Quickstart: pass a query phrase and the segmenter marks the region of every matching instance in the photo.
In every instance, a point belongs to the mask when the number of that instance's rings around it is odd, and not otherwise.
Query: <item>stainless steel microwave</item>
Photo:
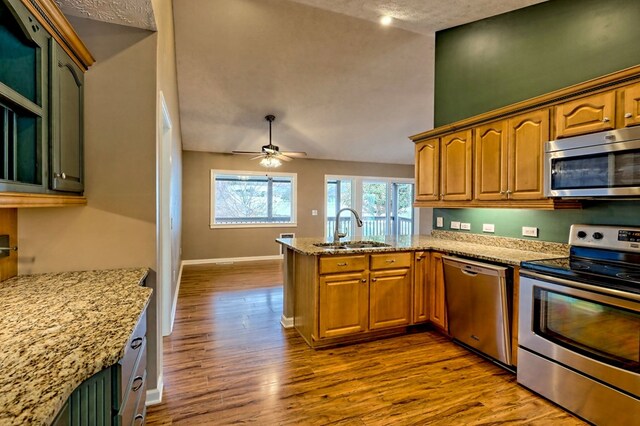
[[[640,198],[640,127],[635,127],[608,131],[551,141],[545,144],[544,178],[545,196],[550,197],[584,198],[605,197]]]

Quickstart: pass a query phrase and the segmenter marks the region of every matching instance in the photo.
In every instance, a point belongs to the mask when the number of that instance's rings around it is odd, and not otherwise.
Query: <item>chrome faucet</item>
[[[339,232],[340,214],[344,211],[351,211],[355,217],[357,226],[362,228],[363,223],[359,216],[357,212],[351,208],[341,208],[336,215],[336,220],[333,239],[333,244],[339,244],[341,238],[345,237],[347,234],[346,232],[344,233]]]

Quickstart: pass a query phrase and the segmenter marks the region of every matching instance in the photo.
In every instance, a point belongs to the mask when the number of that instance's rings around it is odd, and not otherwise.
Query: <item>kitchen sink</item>
[[[391,245],[389,244],[373,241],[349,241],[343,242],[337,244],[333,243],[317,243],[313,245],[319,247],[328,250],[346,250],[353,249],[376,248],[391,247]]]

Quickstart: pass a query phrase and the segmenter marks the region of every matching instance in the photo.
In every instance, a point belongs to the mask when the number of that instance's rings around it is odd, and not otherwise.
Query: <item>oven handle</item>
[[[580,282],[551,276],[527,270],[521,269],[520,272],[521,275],[547,282],[560,284],[566,286],[598,293],[610,296],[628,299],[633,301],[640,302],[640,294],[636,294],[629,292],[612,289],[604,287],[596,286]]]

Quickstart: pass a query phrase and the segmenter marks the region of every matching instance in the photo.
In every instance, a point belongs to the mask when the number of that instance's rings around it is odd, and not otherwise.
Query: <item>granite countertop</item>
[[[116,363],[124,354],[124,348],[150,298],[152,289],[138,285],[148,272],[146,268],[53,273],[19,276],[0,283],[0,425],[51,424],[57,413],[78,385],[96,373]]]
[[[356,249],[328,249],[315,246],[314,243],[324,243],[329,241],[322,238],[277,238],[277,242],[305,255],[339,255],[396,251],[406,251],[433,250],[515,266],[519,266],[522,261],[551,258],[564,257],[568,255],[568,245],[559,243],[490,236],[457,232],[439,231],[433,231],[431,235],[420,235],[391,237],[387,236],[367,237],[360,239],[369,241],[384,242],[391,247],[380,247]]]

